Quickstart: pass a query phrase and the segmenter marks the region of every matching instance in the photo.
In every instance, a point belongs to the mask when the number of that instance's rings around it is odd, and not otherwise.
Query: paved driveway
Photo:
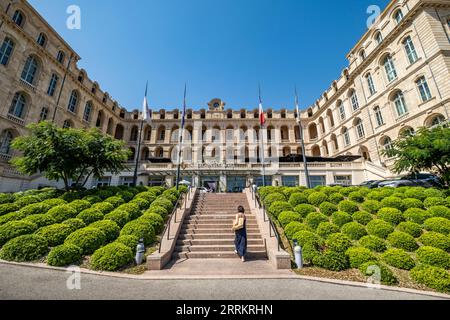
[[[121,278],[113,278],[101,275],[81,274],[80,282],[81,290],[67,290],[67,280],[71,275],[63,271],[33,268],[14,265],[0,264],[0,299],[118,299],[144,299],[195,300],[199,299],[212,300],[234,299],[245,300],[269,300],[278,299],[287,300],[330,299],[435,299],[429,296],[385,290],[379,290],[298,279],[255,279],[193,280],[140,280]]]

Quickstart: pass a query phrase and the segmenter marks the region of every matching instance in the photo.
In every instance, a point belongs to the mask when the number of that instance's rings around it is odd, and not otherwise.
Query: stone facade
[[[182,176],[197,185],[213,185],[219,190],[238,190],[256,179],[260,183],[264,171],[267,176],[267,183],[278,184],[306,183],[303,164],[296,162],[280,162],[279,157],[301,154],[300,137],[304,134],[307,156],[334,158],[349,155],[361,155],[360,159],[352,162],[335,160],[322,162],[312,161],[309,165],[314,184],[345,183],[356,184],[368,179],[377,179],[391,176],[389,169],[393,161],[381,156],[381,151],[400,135],[423,126],[431,126],[449,120],[450,107],[450,2],[442,0],[394,0],[387,7],[376,22],[348,54],[349,65],[316,102],[300,115],[302,131],[297,123],[294,108],[278,110],[267,108],[267,129],[259,129],[258,110],[230,110],[222,99],[212,99],[204,109],[187,110],[182,153]],[[0,26],[0,191],[11,191],[53,184],[39,175],[31,177],[23,176],[7,163],[15,155],[8,145],[12,138],[27,134],[26,125],[44,120],[54,121],[57,125],[79,128],[96,127],[118,139],[123,139],[139,158],[139,182],[145,184],[174,183],[176,171],[181,110],[153,110],[152,122],[143,127],[141,150],[137,151],[138,139],[140,132],[139,110],[129,112],[101,90],[99,84],[89,79],[87,72],[76,67],[80,57],[25,0],[0,0],[1,19]],[[89,185],[131,183],[133,170],[117,176],[108,175],[102,179],[89,181]],[[264,141],[264,168],[262,164],[261,141]],[[130,157],[130,169],[135,160]],[[174,159],[170,163],[163,159]]]

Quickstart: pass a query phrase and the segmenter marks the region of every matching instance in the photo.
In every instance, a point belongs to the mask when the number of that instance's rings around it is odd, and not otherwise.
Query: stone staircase
[[[190,216],[186,217],[179,236],[173,255],[173,259],[185,259],[194,258],[198,259],[217,258],[239,258],[234,252],[234,233],[231,229],[233,221],[237,212],[237,208],[240,204],[245,208],[247,219],[248,249],[248,253],[247,257],[251,259],[266,259],[267,255],[264,241],[262,237],[255,217],[251,212],[245,194],[223,194],[201,193],[196,196]]]

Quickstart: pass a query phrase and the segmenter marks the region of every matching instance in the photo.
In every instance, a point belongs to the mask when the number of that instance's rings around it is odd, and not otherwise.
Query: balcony
[[[15,115],[8,113],[7,115],[7,119],[10,120],[15,123],[19,125],[24,126],[25,121],[21,118],[15,116]]]
[[[0,160],[7,162],[10,160],[11,160],[12,156],[12,154],[10,154],[0,153]]]
[[[22,79],[19,80],[19,81],[22,86],[30,90],[34,93],[36,92],[36,87],[33,85]]]

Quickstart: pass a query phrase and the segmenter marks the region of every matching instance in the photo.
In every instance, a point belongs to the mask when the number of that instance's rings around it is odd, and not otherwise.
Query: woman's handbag
[[[244,228],[244,225],[245,219],[241,217],[239,219],[238,217],[238,222],[233,225],[233,230],[235,231],[240,230]]]

